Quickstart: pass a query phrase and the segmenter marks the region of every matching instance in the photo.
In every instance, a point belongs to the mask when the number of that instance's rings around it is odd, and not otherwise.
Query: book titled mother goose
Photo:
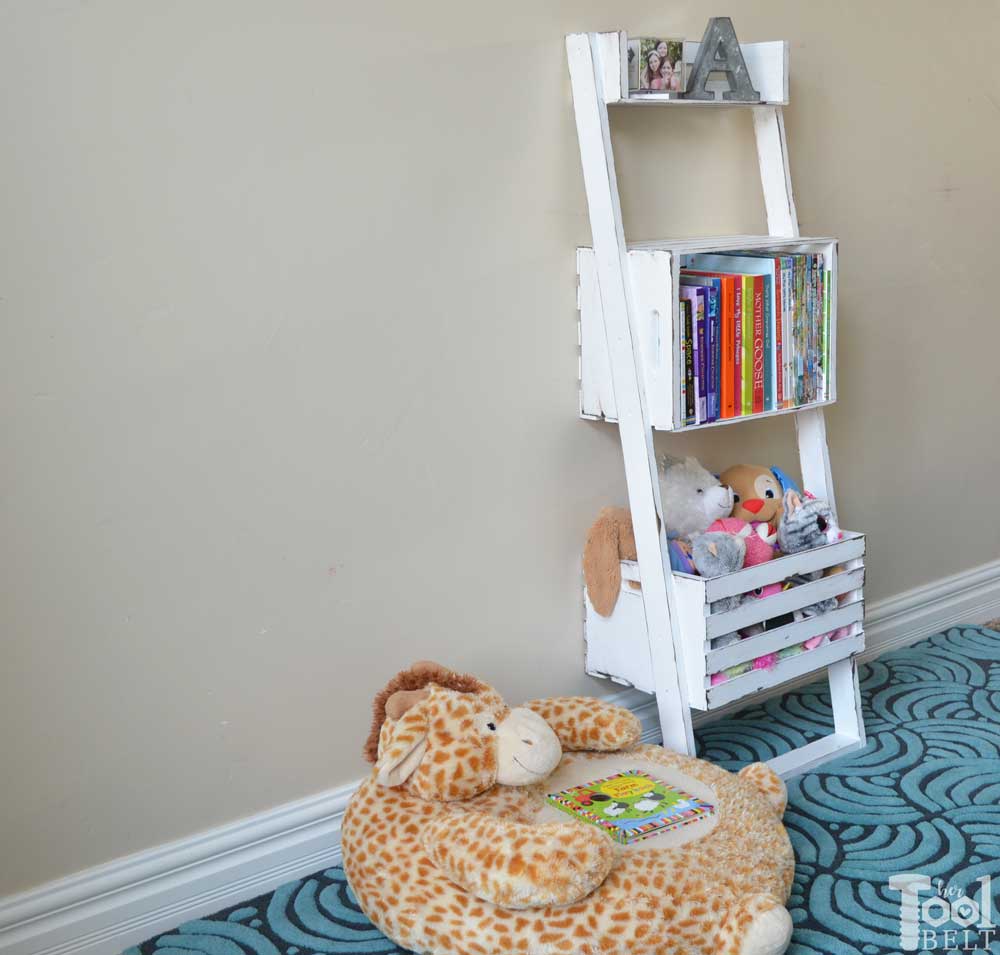
[[[604,830],[618,843],[628,845],[647,839],[662,832],[674,830],[708,818],[716,811],[713,805],[637,769],[631,769],[550,795],[546,799],[558,809]]]

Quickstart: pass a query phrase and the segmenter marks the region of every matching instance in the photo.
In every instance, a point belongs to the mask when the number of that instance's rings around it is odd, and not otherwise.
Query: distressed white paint
[[[827,500],[835,517],[837,512],[833,486],[832,473],[826,437],[825,417],[821,409],[813,408],[799,411],[795,418],[803,486],[817,497]]]
[[[648,693],[656,693],[642,592],[631,589],[624,581],[613,614],[608,618],[596,613],[585,591],[585,667],[588,674],[626,684]]]
[[[769,232],[772,236],[799,237],[799,231],[791,182],[783,115],[782,110],[772,106],[753,107],[754,129]]]
[[[603,325],[603,320],[597,276],[592,249],[577,249],[578,287],[578,307],[580,314],[580,407],[582,416],[617,421],[617,416],[611,371]]]

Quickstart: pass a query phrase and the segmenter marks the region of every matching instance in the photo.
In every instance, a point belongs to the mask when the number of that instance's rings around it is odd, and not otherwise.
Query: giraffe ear
[[[392,729],[390,738],[380,754],[375,766],[377,784],[391,788],[402,785],[419,767],[427,748],[428,725],[425,715],[410,708]]]
[[[423,688],[410,691],[398,691],[392,694],[386,701],[384,707],[386,717],[397,721],[409,710],[418,703],[430,696],[430,689]]]

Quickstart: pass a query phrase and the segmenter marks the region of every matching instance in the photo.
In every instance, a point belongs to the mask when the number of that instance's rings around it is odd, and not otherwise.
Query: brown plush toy
[[[752,523],[768,523],[776,530],[783,511],[783,489],[769,468],[753,465],[735,465],[725,470],[720,476],[721,484],[730,486],[734,493],[734,504],[731,516]]]
[[[606,617],[612,613],[616,604],[621,585],[621,574],[620,561],[625,560],[633,561],[638,558],[631,515],[627,508],[610,506],[603,509],[589,531],[583,553],[583,571],[588,594],[592,604],[599,614]],[[633,589],[638,589],[639,584],[630,582]]]
[[[485,681],[423,661],[395,677],[375,700],[373,727],[365,753],[376,765],[348,804],[342,830],[344,871],[362,910],[384,934],[405,950],[431,955],[775,955],[785,952],[793,929],[787,903],[794,873],[793,849],[780,819],[787,799],[784,783],[766,764],[750,764],[736,776],[702,760],[639,743],[641,726],[633,713],[603,701],[584,697],[542,698],[512,709]],[[599,827],[569,816],[548,803],[547,795],[633,770],[648,774],[715,807],[709,817],[629,846],[619,846]]]

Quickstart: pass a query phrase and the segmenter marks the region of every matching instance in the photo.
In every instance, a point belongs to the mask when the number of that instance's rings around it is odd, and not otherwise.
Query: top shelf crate
[[[638,333],[637,348],[650,423],[654,429],[678,432],[718,426],[830,405],[836,400],[837,242],[834,238],[821,238],[739,235],[688,239],[668,239],[628,244],[628,260]],[[739,251],[770,250],[778,254],[821,253],[830,273],[829,332],[825,392],[821,400],[690,424],[683,409],[680,388],[684,377],[681,331],[678,319],[681,270],[686,255],[700,253],[722,253]],[[580,364],[580,416],[617,423],[619,416],[607,345],[602,301],[593,249],[580,248],[577,255]]]
[[[635,106],[707,107],[765,106],[788,105],[789,48],[787,41],[776,41],[740,44],[753,87],[761,94],[760,104],[734,103],[719,99],[713,101],[666,98],[653,92],[630,96],[627,72],[627,33],[619,31],[598,34],[603,73],[605,102],[609,104]],[[692,63],[697,56],[701,44],[697,41],[684,41],[684,63]],[[724,82],[718,85],[721,91],[728,88]]]

